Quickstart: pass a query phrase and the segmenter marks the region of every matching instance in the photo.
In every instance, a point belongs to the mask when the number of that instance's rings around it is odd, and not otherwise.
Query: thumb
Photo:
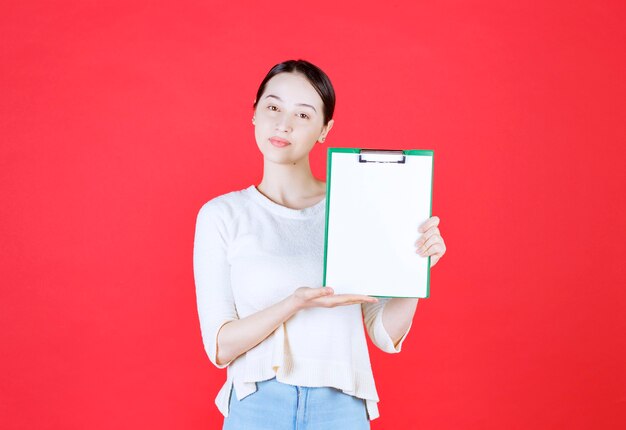
[[[319,287],[320,292],[320,296],[330,295],[334,294],[334,290],[330,287],[323,286],[325,287]]]

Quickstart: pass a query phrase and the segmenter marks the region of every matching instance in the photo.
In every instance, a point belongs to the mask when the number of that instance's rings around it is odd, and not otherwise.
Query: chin
[[[291,165],[296,164],[303,163],[307,161],[306,157],[299,157],[288,156],[287,154],[281,155],[264,153],[264,158],[266,162],[270,162],[275,164],[286,165]]]

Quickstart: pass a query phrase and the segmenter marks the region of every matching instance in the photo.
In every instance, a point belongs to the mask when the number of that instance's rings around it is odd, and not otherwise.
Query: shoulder
[[[198,220],[204,220],[208,219],[224,221],[231,220],[248,205],[250,200],[248,188],[242,190],[234,191],[224,194],[215,197],[203,204],[199,210],[198,215]]]

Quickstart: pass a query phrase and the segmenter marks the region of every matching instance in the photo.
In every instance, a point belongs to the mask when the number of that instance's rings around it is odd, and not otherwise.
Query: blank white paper
[[[337,294],[350,293],[384,297],[428,297],[429,259],[416,254],[415,242],[421,234],[418,229],[431,215],[433,155],[407,155],[405,163],[359,163],[359,154],[332,152],[329,199],[327,205],[328,215],[326,261],[326,286],[332,287]]]

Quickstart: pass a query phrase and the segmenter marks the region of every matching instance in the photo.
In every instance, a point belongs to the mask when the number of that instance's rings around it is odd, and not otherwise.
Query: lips
[[[274,136],[269,139],[270,142],[273,146],[281,148],[286,146],[290,145],[290,142],[288,140],[284,139]]]

